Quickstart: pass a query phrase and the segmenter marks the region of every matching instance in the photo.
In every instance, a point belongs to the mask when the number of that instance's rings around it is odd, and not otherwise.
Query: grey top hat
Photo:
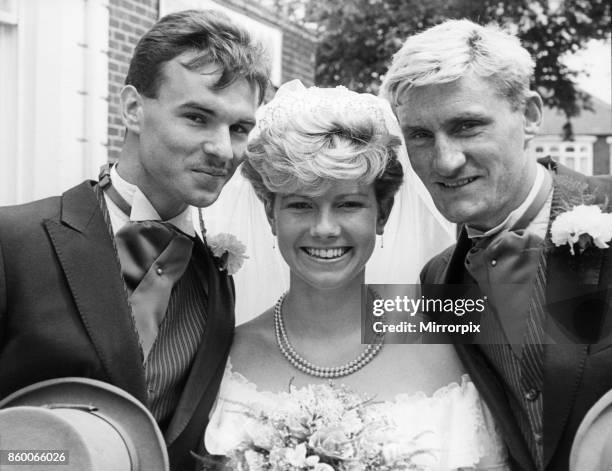
[[[570,456],[570,471],[612,471],[612,389],[599,399],[586,414],[577,431],[572,446]]]
[[[169,471],[169,465],[165,442],[154,418],[144,405],[128,393],[107,383],[86,378],[69,377],[44,381],[25,387],[0,401],[0,449],[4,450],[0,456],[0,467],[4,470],[25,471],[29,469],[40,471],[41,464],[54,465],[50,469],[89,471]],[[19,453],[8,456],[8,450]]]

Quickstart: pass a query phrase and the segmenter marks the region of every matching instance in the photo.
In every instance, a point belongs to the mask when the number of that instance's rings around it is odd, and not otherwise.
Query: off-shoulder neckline
[[[375,403],[389,403],[396,404],[428,399],[437,400],[444,398],[455,392],[465,393],[469,390],[476,390],[474,385],[468,373],[463,373],[458,381],[454,381],[440,387],[433,392],[428,394],[423,391],[418,391],[407,393],[398,393],[392,400],[380,401],[375,401]],[[244,386],[261,395],[270,398],[283,396],[288,391],[280,391],[278,392],[262,389],[255,383],[250,380],[243,374],[234,370],[230,357],[228,357],[226,368],[226,374],[229,379],[234,379]],[[344,385],[339,381],[333,381],[333,384]]]

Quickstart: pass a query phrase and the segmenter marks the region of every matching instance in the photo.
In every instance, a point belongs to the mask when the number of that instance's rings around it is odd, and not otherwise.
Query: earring
[[[276,237],[273,233],[273,240],[272,249],[275,250],[276,246]]]
[[[380,237],[380,247],[381,249],[384,248],[384,243],[383,234],[381,234]]]

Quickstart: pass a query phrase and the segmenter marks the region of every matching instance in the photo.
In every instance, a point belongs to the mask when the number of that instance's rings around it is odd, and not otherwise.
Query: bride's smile
[[[377,229],[377,202],[373,185],[365,185],[352,182],[331,182],[322,193],[314,195],[293,194],[287,195],[277,195],[270,215],[270,223],[277,236],[279,249],[291,269],[292,276],[313,287],[327,289],[338,288],[356,280],[361,282],[365,265],[374,248]]]
[[[334,261],[343,256],[350,250],[351,247],[327,248],[301,247],[309,256],[319,259]]]

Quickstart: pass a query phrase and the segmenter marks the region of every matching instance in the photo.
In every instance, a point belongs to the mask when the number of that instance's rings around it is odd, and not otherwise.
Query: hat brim
[[[153,416],[144,405],[127,392],[117,387],[104,382],[87,378],[73,377],[67,377],[48,380],[36,383],[19,390],[0,401],[0,409],[4,408],[22,406],[45,406],[62,404],[81,405],[91,406],[120,425],[131,439],[137,451],[140,469],[150,471],[165,471],[169,470],[169,464],[165,441]]]
[[[612,390],[601,397],[589,410],[583,419],[575,435],[570,454],[570,470],[575,471],[586,471],[598,469],[604,464],[608,466],[612,466],[612,448],[609,441],[612,440]]]

